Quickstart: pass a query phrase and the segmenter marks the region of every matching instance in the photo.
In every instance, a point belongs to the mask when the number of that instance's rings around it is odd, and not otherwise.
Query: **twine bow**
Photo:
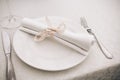
[[[58,27],[54,27],[50,24],[52,23],[50,21],[47,16],[45,19],[47,23],[48,28],[44,29],[44,30],[37,33],[34,38],[35,41],[42,41],[48,37],[53,37],[56,33],[60,33],[64,31],[65,29],[65,24],[63,23],[59,24]]]

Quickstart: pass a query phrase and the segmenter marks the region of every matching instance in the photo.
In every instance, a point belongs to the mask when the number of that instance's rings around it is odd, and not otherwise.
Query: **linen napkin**
[[[85,53],[86,55],[86,53],[90,48],[92,45],[94,41],[94,40],[93,36],[89,35],[90,34],[86,34],[82,33],[84,34],[74,33],[68,30],[63,31],[65,32],[59,33],[54,35],[53,38],[62,43],[78,51],[82,53]],[[20,29],[26,32],[34,34],[34,35],[38,33],[35,32],[39,32],[44,30],[48,28],[49,26],[40,22],[36,21],[32,19],[26,18],[23,19],[21,25],[25,28]],[[34,31],[31,31],[32,30]]]

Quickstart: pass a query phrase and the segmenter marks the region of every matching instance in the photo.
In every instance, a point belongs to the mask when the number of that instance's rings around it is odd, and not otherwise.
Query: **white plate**
[[[54,39],[50,39],[50,38],[45,40],[41,42],[37,42],[33,41],[33,36],[30,35],[21,31],[17,30],[14,36],[13,42],[13,46],[16,53],[19,58],[26,63],[31,66],[35,68],[44,70],[53,71],[69,69],[70,68],[77,65],[78,64],[84,61],[87,56],[84,56],[79,53],[76,51],[55,41]],[[63,18],[61,17],[49,16],[50,21],[56,26],[57,25],[63,21],[66,25],[67,29],[69,29],[74,32],[84,33],[88,33],[80,26],[80,24],[75,23],[75,22],[68,19]],[[43,23],[46,24],[45,19],[45,17],[41,17],[43,18],[36,19],[34,20],[39,21]]]

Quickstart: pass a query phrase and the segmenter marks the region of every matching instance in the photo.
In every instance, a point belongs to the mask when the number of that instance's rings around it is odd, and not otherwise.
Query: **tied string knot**
[[[65,28],[65,24],[63,23],[61,23],[61,25],[60,23],[58,27],[49,27],[43,30],[43,31],[38,32],[35,36],[34,39],[36,41],[42,41],[46,38],[49,37],[53,37],[57,32],[58,34],[64,32]],[[47,24],[49,26],[50,26],[49,23],[50,25],[50,20],[49,22],[48,18],[46,18]]]

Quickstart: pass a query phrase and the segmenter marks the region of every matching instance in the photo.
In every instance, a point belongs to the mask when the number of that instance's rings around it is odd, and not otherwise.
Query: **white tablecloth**
[[[114,57],[114,58],[110,60],[105,58],[105,57],[99,49],[97,45],[98,44],[94,44],[87,59],[82,63],[77,66],[67,70],[63,71],[50,72],[48,71],[39,70],[29,66],[20,60],[16,55],[14,51],[13,51],[12,55],[12,59],[14,66],[17,80],[94,80],[104,80],[102,79],[109,80],[117,80],[115,76],[115,75],[119,76],[118,74],[120,71],[119,67],[120,63],[120,35],[119,37],[120,31],[120,1],[118,0],[9,0],[11,12],[15,15],[26,17],[34,18],[44,16],[61,16],[72,19],[79,23],[80,16],[85,16],[87,20],[89,25],[94,31],[105,46],[111,53]],[[0,80],[5,80],[5,58],[2,47],[1,36],[0,38]],[[2,17],[8,15],[8,10],[5,3],[6,0],[0,0],[0,17]],[[11,38],[12,37],[15,30],[6,30],[11,34]],[[93,51],[94,48],[94,53]]]

